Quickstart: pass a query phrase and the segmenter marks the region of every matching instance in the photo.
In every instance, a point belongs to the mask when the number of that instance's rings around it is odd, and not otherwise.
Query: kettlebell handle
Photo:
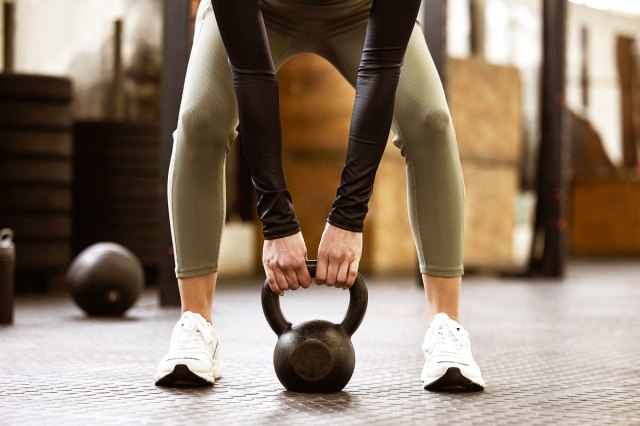
[[[5,229],[0,229],[0,241],[5,241],[12,242],[13,238],[13,230],[9,228],[3,228]]]
[[[368,302],[368,291],[363,277],[358,273],[353,286],[349,289],[350,295],[349,307],[341,325],[349,336],[353,335],[361,323],[365,315]],[[265,281],[262,290],[262,306],[267,321],[274,332],[279,336],[291,328],[292,324],[286,319],[281,309],[279,295],[273,292],[270,287],[268,281]],[[307,260],[307,267],[312,278],[315,278],[317,264],[317,260]]]

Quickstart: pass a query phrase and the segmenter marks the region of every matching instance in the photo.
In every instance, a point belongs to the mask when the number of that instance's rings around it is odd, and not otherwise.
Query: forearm
[[[257,0],[236,1],[222,0],[213,0],[212,4],[220,32],[229,58],[238,105],[240,137],[258,197],[258,214],[263,223],[264,235],[266,239],[278,238],[296,233],[300,228],[295,216],[290,195],[287,189],[283,171],[281,134],[277,77],[272,60],[261,14]]]
[[[347,157],[336,199],[328,220],[334,226],[358,232],[362,231],[363,222],[367,212],[376,172],[383,154],[392,122],[395,96],[404,55],[413,28],[420,4],[420,0],[373,0],[363,52],[358,72],[355,101],[351,124]]]

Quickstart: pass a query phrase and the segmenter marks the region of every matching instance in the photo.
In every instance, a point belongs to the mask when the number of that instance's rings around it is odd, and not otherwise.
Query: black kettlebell
[[[67,285],[70,293],[76,303],[88,314],[92,316],[120,316],[134,304],[144,289],[144,273],[143,266],[137,256],[124,246],[110,242],[101,242],[90,246],[77,255],[69,267],[66,276]]]
[[[278,379],[287,390],[296,392],[315,393],[325,393],[338,392],[344,388],[352,376],[355,365],[355,352],[350,338],[362,322],[367,308],[368,294],[364,279],[359,273],[354,284],[350,289],[350,300],[347,312],[341,324],[337,324],[322,320],[314,320],[292,325],[284,316],[280,307],[279,296],[270,289],[266,280],[262,290],[262,305],[265,316],[270,326],[279,337],[274,352],[274,366]],[[318,261],[307,261],[307,266],[312,278],[314,278]]]

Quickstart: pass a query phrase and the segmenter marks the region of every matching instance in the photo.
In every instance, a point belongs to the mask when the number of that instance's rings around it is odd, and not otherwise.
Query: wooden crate
[[[489,65],[474,61],[453,61],[449,96],[460,144],[466,183],[465,256],[468,267],[502,267],[511,263],[512,241],[511,234],[515,225],[514,203],[518,186],[517,162],[520,155],[520,83],[515,69]],[[314,55],[302,54],[289,61],[279,73],[285,168],[297,215],[303,229],[309,257],[314,258],[338,186],[346,152],[349,128],[355,92],[328,61]],[[385,274],[416,271],[417,257],[408,219],[406,193],[406,175],[404,161],[395,147],[389,145],[379,168],[369,213],[365,222],[364,247],[361,270]],[[257,247],[261,254],[262,240],[259,232],[260,243]]]
[[[370,244],[370,268],[372,272],[385,275],[415,272],[417,267],[417,257],[415,243],[411,231],[408,218],[405,162],[397,148],[389,142],[377,173],[373,194],[370,202],[365,231],[365,241]]]
[[[465,267],[483,269],[507,268],[513,264],[513,241],[512,234],[516,223],[514,206],[519,186],[519,163],[522,153],[521,84],[517,68],[489,64],[479,59],[451,59],[449,63],[448,98],[456,132],[465,180],[466,198],[465,223]]]
[[[513,244],[513,233],[515,226],[515,200],[517,195],[519,178],[517,167],[507,164],[477,160],[463,160],[462,165],[465,184],[465,235],[464,239],[465,261],[465,267],[469,269],[502,268],[511,266],[513,262],[512,248]]]
[[[322,152],[331,151],[346,152],[351,116],[356,92],[351,86],[329,62],[319,56],[308,53],[304,53],[295,56],[279,71],[280,101],[284,145],[286,150],[302,150]]]
[[[570,242],[572,253],[583,255],[640,255],[640,179],[608,177],[583,177],[573,181],[572,189],[572,201]]]
[[[449,60],[448,99],[457,135],[460,154],[464,158],[478,158],[516,162],[520,160],[522,149],[521,87],[518,68],[489,64],[479,59]]]

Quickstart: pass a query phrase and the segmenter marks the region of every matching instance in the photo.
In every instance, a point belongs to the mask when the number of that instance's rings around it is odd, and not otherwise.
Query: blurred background
[[[466,186],[465,261],[467,273],[562,276],[567,262],[576,257],[640,258],[640,4],[633,0],[602,1],[594,0],[425,0],[420,16],[427,40],[445,86],[457,133]],[[166,202],[166,176],[197,5],[196,0],[2,0],[0,22],[0,227],[15,230],[17,293],[55,292],[63,288],[62,277],[73,256],[98,241],[115,241],[134,251],[144,266],[147,286],[157,286],[163,305],[178,303]],[[301,53],[279,70],[286,174],[311,257],[315,258],[323,227],[337,188],[346,150],[354,92],[333,67],[320,57]],[[404,162],[397,149],[390,143],[379,170],[365,230],[362,271],[379,276],[416,275],[418,262],[407,219]],[[233,146],[227,166],[227,220],[220,259],[222,277],[259,275],[262,237],[255,213],[255,198],[239,144]]]

